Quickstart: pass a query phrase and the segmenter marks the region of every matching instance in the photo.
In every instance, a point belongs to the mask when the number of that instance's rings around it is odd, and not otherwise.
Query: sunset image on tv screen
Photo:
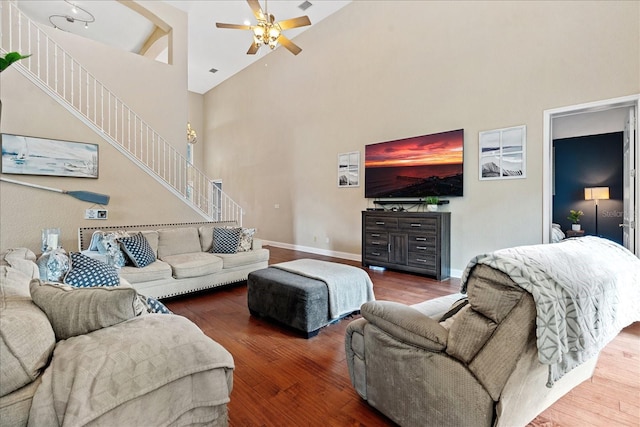
[[[367,145],[365,149],[365,198],[396,197],[457,196],[462,196],[463,186],[463,129]]]

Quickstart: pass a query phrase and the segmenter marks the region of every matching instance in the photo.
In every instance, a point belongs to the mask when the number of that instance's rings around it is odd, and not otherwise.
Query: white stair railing
[[[15,51],[32,56],[16,63],[14,67],[132,161],[208,220],[234,221],[242,225],[242,208],[213,184],[212,180],[194,166],[168,142],[154,130],[128,106],[93,76],[89,71],[73,58],[12,2],[0,3],[0,53]]]

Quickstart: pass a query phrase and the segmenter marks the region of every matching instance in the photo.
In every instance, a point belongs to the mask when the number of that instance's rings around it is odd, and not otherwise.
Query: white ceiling
[[[239,24],[255,24],[255,18],[248,4],[242,0],[164,0],[169,4],[186,12],[188,16],[188,90],[203,94],[260,58],[269,53],[269,47],[261,47],[255,55],[245,54],[252,42],[251,31],[220,29],[215,27],[216,22]],[[95,16],[95,23],[89,23],[87,28],[78,20],[88,16],[80,10],[74,15],[71,4],[62,0],[18,0],[17,4],[22,11],[37,22],[50,27],[49,16],[56,14],[73,17],[78,21],[71,23],[64,18],[53,18],[60,29],[90,38],[128,51],[137,52],[154,28],[152,23],[127,7],[114,0],[79,0],[70,2],[85,9]],[[305,10],[297,7],[306,0],[272,0],[267,3],[268,11],[278,21],[308,15],[313,25],[284,31],[287,38],[292,39],[348,4],[352,0],[308,0],[313,5]],[[297,57],[305,56],[304,45],[297,43],[303,50]],[[265,1],[259,1],[264,11]],[[216,74],[208,71],[213,68],[217,69]]]

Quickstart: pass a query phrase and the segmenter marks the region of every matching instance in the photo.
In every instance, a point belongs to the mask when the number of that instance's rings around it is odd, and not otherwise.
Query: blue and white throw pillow
[[[168,314],[172,314],[172,312],[162,303],[156,299],[152,297],[147,297],[147,305],[149,308],[149,312],[152,313]]]
[[[238,249],[239,244],[242,231],[242,228],[238,227],[234,228],[213,227],[213,246],[211,252],[214,253],[236,253]]]
[[[118,241],[126,255],[127,255],[135,267],[142,268],[156,261],[154,252],[146,238],[140,232],[130,237],[123,237],[118,239]]]
[[[116,268],[99,261],[86,256],[78,252],[70,252],[70,269],[64,277],[64,283],[72,286],[79,287],[112,286],[119,286],[120,280]]]

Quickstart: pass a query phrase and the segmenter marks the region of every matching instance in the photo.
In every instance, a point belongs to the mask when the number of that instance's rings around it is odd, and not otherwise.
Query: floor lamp
[[[594,200],[595,206],[595,235],[598,236],[598,200],[609,200],[609,187],[588,187],[584,189],[585,193],[585,200]]]

